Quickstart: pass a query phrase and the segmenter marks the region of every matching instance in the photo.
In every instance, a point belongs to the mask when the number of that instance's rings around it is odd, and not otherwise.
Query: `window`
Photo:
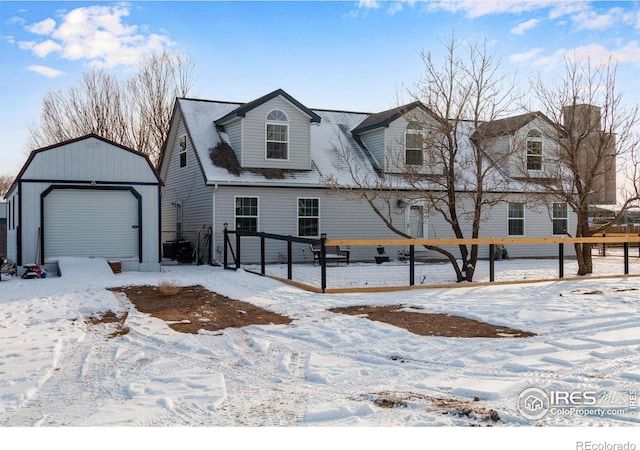
[[[527,170],[534,171],[538,171],[542,170],[542,136],[539,131],[534,129],[529,131],[527,135],[526,146],[527,144]]]
[[[183,226],[183,217],[182,202],[177,202],[175,203],[176,213],[176,236],[177,240],[182,238]]]
[[[187,158],[186,147],[187,149],[186,140],[186,136],[182,136],[180,140],[180,167],[185,167],[187,162]]]
[[[266,132],[266,158],[271,159],[288,160],[288,118],[286,114],[279,110],[273,110],[267,115]]]
[[[419,124],[409,123],[406,128],[405,133],[405,165],[416,165],[420,166],[423,165],[423,149],[422,128]]]
[[[235,227],[236,231],[243,231],[258,232],[258,197],[235,197]]]
[[[319,236],[319,198],[298,198],[298,236],[303,237],[315,237]]]
[[[519,203],[508,203],[508,236],[524,236],[524,205]]]
[[[553,203],[552,208],[553,235],[567,234],[568,226],[567,203]]]

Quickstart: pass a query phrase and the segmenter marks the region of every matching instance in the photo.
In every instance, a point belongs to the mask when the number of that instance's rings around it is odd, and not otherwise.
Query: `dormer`
[[[439,122],[434,114],[420,102],[415,102],[371,115],[351,131],[358,138],[369,152],[380,169],[387,173],[401,173],[412,172],[424,174],[437,174],[442,173],[442,165],[438,163],[439,147],[441,141],[438,137]]]
[[[311,170],[310,145],[310,128],[312,124],[320,122],[320,117],[281,89],[279,89],[258,99],[242,105],[214,122],[217,129],[227,134],[231,146],[242,168],[268,169]]]
[[[534,112],[483,123],[475,131],[472,136],[472,140],[476,146],[490,156],[493,160],[507,175],[517,178],[549,178],[555,176],[554,170],[557,160],[559,148],[557,127],[544,115],[539,112]]]

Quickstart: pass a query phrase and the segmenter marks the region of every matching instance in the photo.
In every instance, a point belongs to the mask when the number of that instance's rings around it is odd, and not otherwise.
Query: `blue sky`
[[[99,64],[124,75],[144,54],[166,48],[188,52],[195,63],[195,86],[191,97],[246,102],[281,87],[308,107],[373,112],[397,106],[403,88],[418,80],[423,68],[420,51],[441,52],[441,41],[454,32],[457,38],[487,42],[501,58],[506,71],[517,74],[522,83],[539,73],[551,78],[561,68],[564,55],[575,54],[597,59],[612,56],[619,62],[618,81],[628,104],[640,104],[640,2],[506,1],[358,1],[227,2],[209,1],[70,2],[0,1],[0,175],[16,175],[27,156],[28,127],[38,120],[43,96],[50,90],[64,90],[77,83],[83,71]]]

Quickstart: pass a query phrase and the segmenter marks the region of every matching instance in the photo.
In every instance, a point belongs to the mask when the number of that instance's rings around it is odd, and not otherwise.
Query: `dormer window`
[[[538,171],[542,170],[542,136],[539,130],[533,129],[528,132],[526,142],[527,149],[526,160],[527,170],[532,171]]]
[[[289,128],[287,115],[282,110],[272,110],[267,114],[266,121],[266,159],[284,160],[288,160],[288,134]]]
[[[410,123],[406,125],[405,136],[405,165],[423,166],[423,138],[422,136],[423,130],[421,125],[414,123]]]

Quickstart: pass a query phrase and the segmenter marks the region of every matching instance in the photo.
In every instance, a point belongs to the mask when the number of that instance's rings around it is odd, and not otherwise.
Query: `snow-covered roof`
[[[177,100],[179,109],[201,165],[207,184],[240,184],[270,186],[293,185],[303,187],[314,187],[323,186],[329,178],[341,186],[354,186],[350,169],[372,177],[380,176],[380,169],[355,132],[382,126],[398,118],[401,113],[416,108],[413,104],[374,114],[320,109],[308,109],[311,115],[319,119],[310,122],[310,142],[311,170],[281,170],[274,177],[274,170],[242,169],[237,161],[232,164],[214,164],[211,157],[211,149],[226,152],[222,159],[234,158],[228,137],[215,122],[225,118],[249,104],[181,98]],[[462,122],[458,126],[466,129],[460,131],[459,156],[463,159],[473,158],[474,149],[470,138],[473,130],[467,129],[472,123]],[[501,190],[520,191],[531,188],[521,181],[511,179],[498,169],[492,176],[500,178],[495,184]],[[385,174],[389,182],[399,189],[404,183],[399,175]],[[461,189],[468,182],[472,182],[469,174],[460,174],[459,179]],[[341,154],[350,154],[349,162],[351,169]],[[429,188],[429,179],[425,178],[424,188]]]

